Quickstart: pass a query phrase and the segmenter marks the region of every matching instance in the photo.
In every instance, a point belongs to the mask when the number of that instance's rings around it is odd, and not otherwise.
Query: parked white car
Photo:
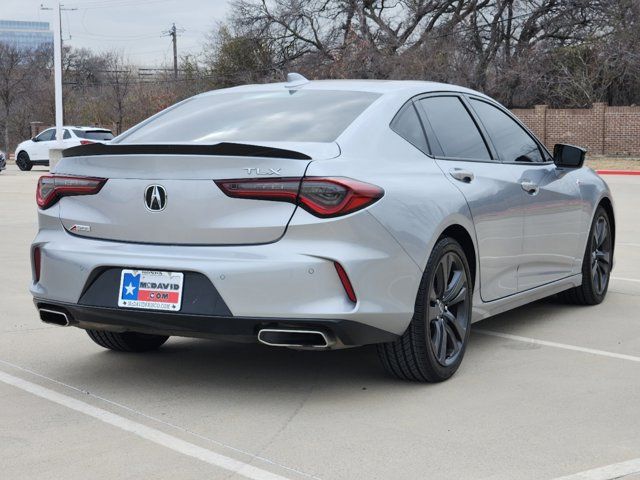
[[[16,164],[22,171],[28,171],[35,165],[49,165],[49,150],[54,146],[55,138],[55,128],[49,128],[30,140],[26,140],[18,145],[15,152]],[[101,128],[91,127],[65,126],[63,134],[63,148],[67,148],[94,143],[106,143],[112,139],[113,135],[110,130]]]
[[[6,168],[6,156],[4,152],[0,150],[0,172]]]

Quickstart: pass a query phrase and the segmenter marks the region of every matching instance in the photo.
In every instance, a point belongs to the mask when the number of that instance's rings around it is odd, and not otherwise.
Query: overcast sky
[[[87,47],[98,51],[116,49],[120,50],[133,62],[142,66],[155,66],[159,64],[172,62],[172,48],[170,38],[161,36],[175,22],[177,28],[185,30],[178,37],[178,55],[197,52],[207,33],[211,31],[218,22],[224,20],[228,11],[227,0],[63,0],[64,8],[77,8],[77,10],[62,12],[63,41],[75,47]],[[54,0],[0,0],[0,20],[46,21],[52,24],[53,12],[40,10],[40,5],[53,6]]]

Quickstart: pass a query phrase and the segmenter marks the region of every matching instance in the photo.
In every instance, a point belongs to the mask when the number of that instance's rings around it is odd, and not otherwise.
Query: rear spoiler
[[[73,147],[63,150],[62,157],[117,155],[202,155],[225,156],[281,158],[311,160],[309,156],[300,152],[272,147],[237,143],[224,142],[212,145],[190,144],[109,144],[95,143]]]

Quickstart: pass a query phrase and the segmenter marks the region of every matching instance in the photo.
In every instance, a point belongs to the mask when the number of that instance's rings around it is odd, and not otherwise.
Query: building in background
[[[53,47],[53,35],[48,22],[19,21],[7,20],[0,20],[0,43],[4,43],[18,47],[20,49],[35,49],[41,47]]]

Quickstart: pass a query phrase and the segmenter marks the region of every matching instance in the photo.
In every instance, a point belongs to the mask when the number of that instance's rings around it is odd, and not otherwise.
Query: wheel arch
[[[616,229],[615,215],[613,207],[613,203],[609,197],[605,196],[600,201],[597,205],[603,207],[609,217],[611,230],[612,240],[612,253],[612,259],[614,254],[615,249]]]
[[[459,224],[451,224],[440,234],[439,238],[448,237],[457,241],[461,246],[467,258],[469,265],[472,282],[474,289],[476,284],[476,275],[478,270],[477,265],[478,267],[476,248],[473,238],[466,228]]]

